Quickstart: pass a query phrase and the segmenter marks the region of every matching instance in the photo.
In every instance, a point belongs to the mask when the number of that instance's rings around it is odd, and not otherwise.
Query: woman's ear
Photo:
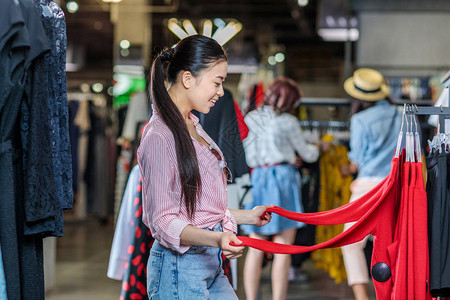
[[[189,89],[191,86],[193,82],[193,78],[192,74],[188,71],[183,71],[180,76],[181,76],[181,82],[186,89]]]

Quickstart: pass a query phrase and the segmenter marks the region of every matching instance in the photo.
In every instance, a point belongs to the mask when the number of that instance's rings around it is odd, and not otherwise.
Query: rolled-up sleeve
[[[223,231],[226,231],[231,232],[235,234],[237,234],[237,223],[234,217],[231,212],[227,209],[222,223]]]
[[[154,238],[158,240],[163,246],[170,248],[180,253],[183,253],[188,250],[190,246],[180,244],[180,236],[182,231],[189,223],[179,217],[181,208],[179,204],[180,196],[175,190],[174,184],[175,168],[169,157],[168,146],[168,142],[165,137],[155,132],[150,132],[142,141],[138,153],[138,161],[141,168],[143,183],[142,189],[143,195],[143,220],[149,227]]]
[[[356,118],[352,118],[350,126],[350,152],[348,153],[348,157],[351,162],[355,163],[360,166],[364,163],[364,153],[367,149],[367,138],[364,132],[365,132],[364,126],[361,121]]]

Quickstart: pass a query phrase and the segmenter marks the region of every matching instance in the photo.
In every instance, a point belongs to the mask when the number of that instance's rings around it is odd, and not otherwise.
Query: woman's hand
[[[233,233],[229,232],[222,232],[221,235],[219,242],[219,246],[222,250],[226,258],[231,259],[235,259],[240,257],[244,254],[243,253],[245,247],[243,246],[234,246],[230,245],[230,242],[233,242],[238,245],[242,244],[242,240],[241,242]]]
[[[269,207],[273,207],[275,205],[271,204],[273,205],[267,205],[257,206],[253,208],[254,209],[248,211],[250,217],[252,221],[252,222],[248,224],[254,225],[260,227],[265,225],[269,223],[271,219],[271,213],[268,212],[264,213]]]

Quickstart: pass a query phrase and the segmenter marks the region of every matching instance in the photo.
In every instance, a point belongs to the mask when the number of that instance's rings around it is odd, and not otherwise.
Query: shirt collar
[[[193,122],[194,126],[198,126],[197,125],[199,122],[199,118],[196,116],[191,112],[189,113],[189,117]]]
[[[389,104],[387,100],[385,99],[381,100],[380,100],[375,103],[375,105],[382,105]]]

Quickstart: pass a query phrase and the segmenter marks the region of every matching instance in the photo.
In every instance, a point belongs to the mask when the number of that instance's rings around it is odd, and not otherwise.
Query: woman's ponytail
[[[181,200],[184,196],[188,216],[193,220],[196,204],[196,200],[201,191],[201,180],[196,153],[192,140],[182,115],[169,95],[165,85],[165,72],[164,63],[167,62],[170,64],[176,50],[168,48],[160,53],[153,63],[151,74],[151,81],[150,86],[151,94],[151,98],[156,107],[158,113],[169,128],[174,136],[177,158],[179,172],[182,188]]]

